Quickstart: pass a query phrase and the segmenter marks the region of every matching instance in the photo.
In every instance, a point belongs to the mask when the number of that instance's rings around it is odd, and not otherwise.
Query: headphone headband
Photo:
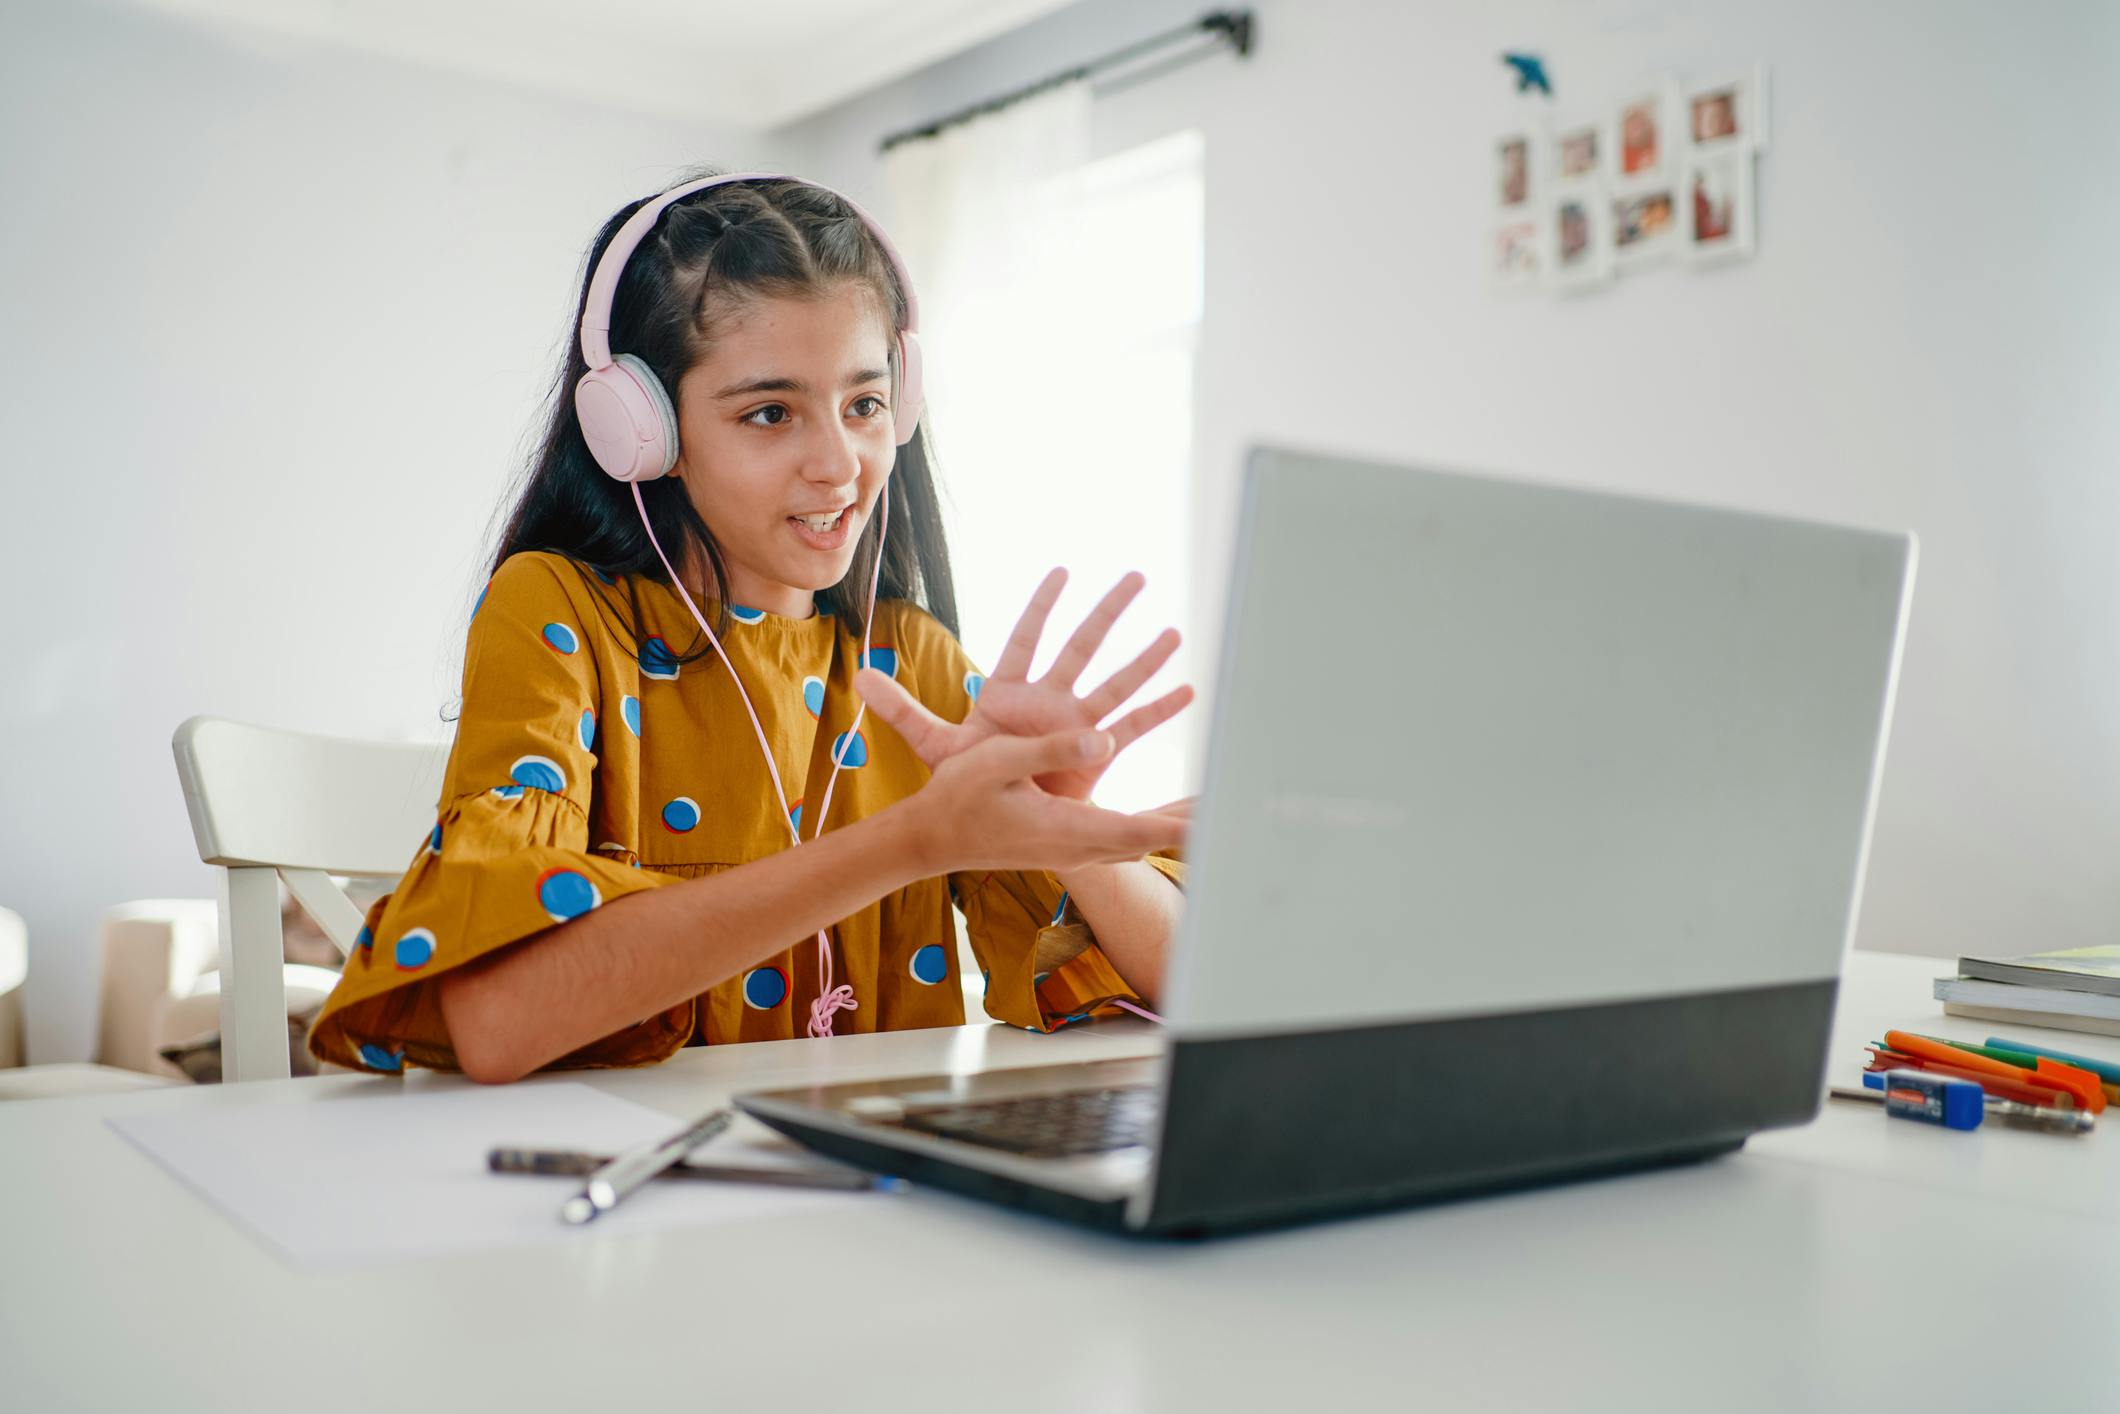
[[[588,286],[579,337],[582,353],[590,370],[610,367],[609,329],[617,284],[630,257],[669,205],[708,187],[742,181],[782,180],[803,181],[783,173],[745,172],[705,178],[682,184],[649,201],[622,225],[600,259]],[[917,333],[919,325],[917,296],[904,261],[882,226],[852,199],[819,184],[804,181],[839,198],[852,208],[884,251],[906,301],[907,331]]]

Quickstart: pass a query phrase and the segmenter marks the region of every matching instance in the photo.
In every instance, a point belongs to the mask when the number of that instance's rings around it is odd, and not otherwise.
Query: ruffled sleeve
[[[1050,871],[960,871],[949,876],[951,896],[966,919],[966,934],[983,974],[985,1009],[997,1020],[1043,1033],[1099,1015],[1126,1015],[1115,1001],[1146,1005],[1097,945],[1093,931]],[[942,624],[912,605],[903,605],[898,631],[900,660],[912,668],[907,688],[935,715],[959,723],[969,715],[985,679],[955,637]],[[1146,861],[1182,889],[1186,868],[1178,851],[1159,851]]]
[[[460,718],[436,825],[418,845],[396,891],[372,906],[340,982],[323,1006],[308,1040],[320,1060],[377,1071],[398,1071],[407,1063],[452,1070],[457,1065],[433,983],[438,976],[626,894],[678,881],[642,870],[615,844],[591,850],[588,826],[598,779],[600,674],[614,653],[595,605],[570,567],[556,556],[524,553],[503,563],[477,604],[468,633]],[[694,1003],[687,1002],[562,1057],[554,1068],[642,1064],[669,1056],[692,1032]]]

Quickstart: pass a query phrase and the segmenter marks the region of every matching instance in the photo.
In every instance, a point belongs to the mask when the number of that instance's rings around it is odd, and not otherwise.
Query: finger
[[[1151,812],[1135,815],[1114,812],[1087,805],[1076,805],[1068,827],[1076,845],[1097,851],[1099,859],[1113,862],[1138,858],[1159,849],[1174,849],[1184,844],[1189,824],[1184,820]]]
[[[892,677],[873,667],[858,670],[853,680],[855,688],[872,714],[894,729],[925,762],[930,737],[934,729],[944,724]]]
[[[1014,628],[990,679],[1003,681],[1027,680],[1038,643],[1051,610],[1056,605],[1067,579],[1066,569],[1056,567],[1041,581]]]
[[[1115,752],[1173,717],[1192,701],[1194,692],[1190,685],[1182,685],[1162,697],[1128,714],[1108,729],[1115,740]]]
[[[1189,796],[1155,807],[1149,811],[1141,813],[1173,816],[1179,818],[1189,820],[1198,796]]]
[[[1099,648],[1116,620],[1145,584],[1145,576],[1131,570],[1119,580],[1072,635],[1041,680],[1071,687]]]
[[[962,752],[999,780],[1013,780],[1041,774],[1092,767],[1109,758],[1115,748],[1109,732],[1069,730],[1042,736],[996,736]]]
[[[1126,702],[1157,671],[1166,663],[1182,641],[1177,629],[1166,629],[1140,654],[1083,699],[1092,720],[1100,721]]]

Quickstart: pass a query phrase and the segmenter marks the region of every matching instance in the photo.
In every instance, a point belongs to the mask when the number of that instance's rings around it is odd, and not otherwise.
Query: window
[[[945,517],[955,564],[964,643],[989,668],[1033,589],[1051,565],[1066,564],[1071,582],[1049,626],[1034,672],[1041,672],[1084,614],[1123,572],[1139,568],[1149,583],[1078,684],[1092,689],[1166,626],[1187,624],[1192,531],[1190,472],[1194,368],[1203,286],[1203,200],[1200,134],[1188,131],[1065,171],[1028,188],[1037,218],[1018,226],[1029,249],[981,261],[982,279],[943,291],[951,306],[923,310],[932,326],[949,330],[949,346],[931,356],[940,392],[936,450],[945,485]],[[1189,741],[1204,726],[1191,708],[1122,753],[1100,787],[1099,802],[1116,809],[1145,809],[1185,794]],[[1186,680],[1187,647],[1135,698],[1138,706]]]

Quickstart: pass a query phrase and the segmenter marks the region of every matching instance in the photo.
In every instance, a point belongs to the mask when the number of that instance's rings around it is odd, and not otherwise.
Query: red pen
[[[2076,1102],[2072,1094],[2058,1085],[2050,1086],[2033,1081],[2020,1081],[1966,1069],[1957,1065],[1928,1061],[1921,1058],[1874,1046],[1870,1049],[1873,1059],[1866,1068],[1875,1074],[1895,1069],[1918,1069],[1953,1078],[1974,1081],[1988,1094],[2018,1102],[2040,1106],[2074,1106]]]

